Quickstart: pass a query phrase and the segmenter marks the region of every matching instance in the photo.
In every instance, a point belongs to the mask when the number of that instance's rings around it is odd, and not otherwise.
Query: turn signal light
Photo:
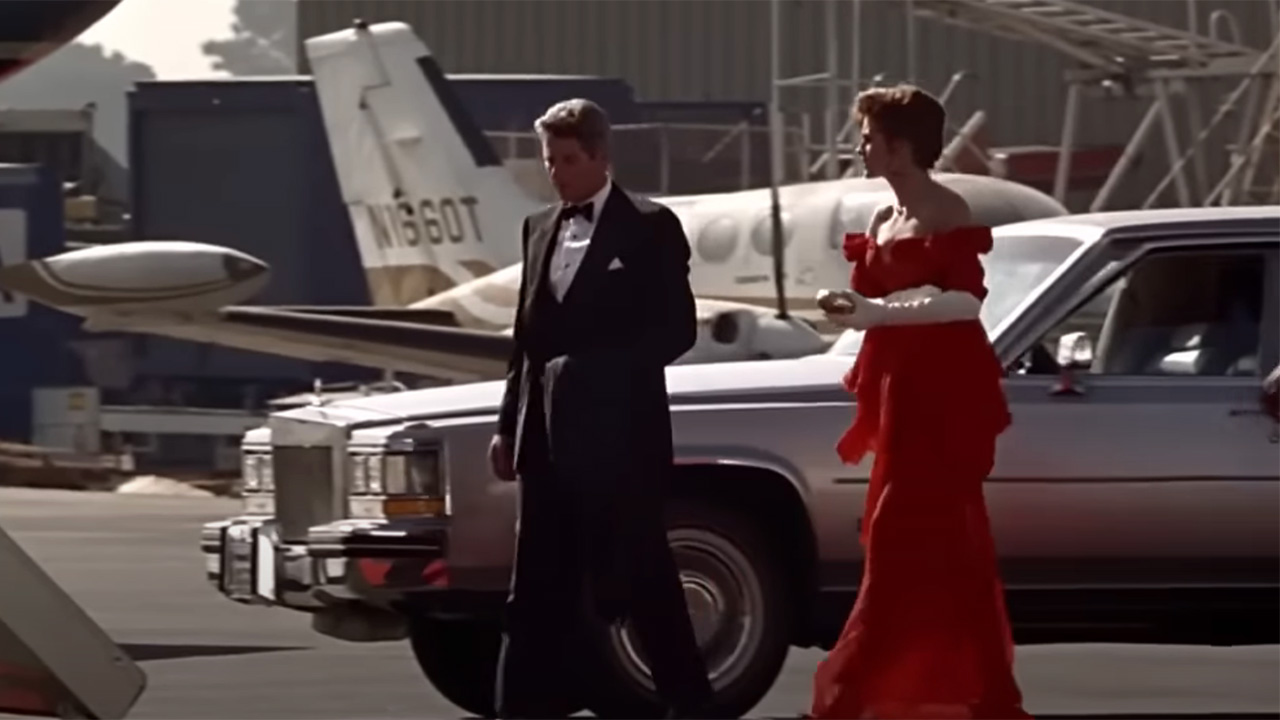
[[[383,515],[387,518],[418,516],[444,516],[446,509],[446,504],[444,498],[420,497],[389,497],[383,500]]]

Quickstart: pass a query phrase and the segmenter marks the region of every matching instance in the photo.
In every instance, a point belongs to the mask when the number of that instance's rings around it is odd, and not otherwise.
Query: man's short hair
[[[562,101],[551,106],[534,123],[535,129],[541,137],[551,136],[556,138],[577,140],[587,154],[593,158],[608,153],[610,123],[607,115],[602,108],[590,100],[575,98]]]
[[[943,147],[946,113],[941,103],[927,92],[913,85],[904,83],[891,87],[876,87],[863,91],[857,96],[853,110],[855,121],[859,123],[868,118],[875,129],[890,139],[904,141],[911,145],[914,162],[924,169],[931,169],[940,157]]]

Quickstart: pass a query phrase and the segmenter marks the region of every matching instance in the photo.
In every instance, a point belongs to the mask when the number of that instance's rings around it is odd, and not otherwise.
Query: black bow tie
[[[583,204],[577,205],[568,204],[563,207],[562,212],[562,220],[567,221],[576,216],[580,216],[589,223],[593,221],[594,216],[593,207],[593,203],[588,202]]]

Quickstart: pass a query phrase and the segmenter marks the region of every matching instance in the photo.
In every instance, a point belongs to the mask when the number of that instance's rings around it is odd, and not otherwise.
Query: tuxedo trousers
[[[565,698],[616,685],[616,678],[601,677],[619,666],[601,654],[612,652],[607,633],[609,624],[629,622],[631,634],[650,667],[661,703],[676,712],[703,707],[710,699],[711,689],[690,621],[673,555],[667,540],[660,483],[645,497],[614,505],[601,504],[589,490],[592,477],[582,477],[583,468],[564,469],[551,460],[544,431],[525,432],[522,467],[519,476],[519,512],[515,558],[507,603],[496,695],[499,718],[544,717],[549,708],[562,707]],[[603,562],[598,552],[608,547],[618,563]],[[605,536],[609,527],[627,528],[623,538]]]

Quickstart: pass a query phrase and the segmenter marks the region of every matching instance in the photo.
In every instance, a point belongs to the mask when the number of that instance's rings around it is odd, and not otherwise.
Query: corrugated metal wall
[[[630,81],[642,100],[762,100],[769,94],[769,2],[752,0],[298,0],[300,39],[346,27],[355,16],[371,21],[401,19],[414,26],[449,72],[575,73],[620,76]],[[994,145],[1057,144],[1066,94],[1061,80],[1064,63],[1060,55],[1030,44],[1008,41],[917,18],[917,82],[939,92],[953,73],[964,69],[974,74],[953,96],[949,106],[957,124],[978,108],[988,112],[988,134]],[[1272,31],[1273,0],[1093,0],[1094,6],[1186,29],[1190,7],[1194,8],[1201,33],[1207,33],[1212,12],[1225,9],[1236,19],[1244,43],[1264,48]],[[882,72],[890,79],[904,78],[908,69],[906,3],[901,0],[867,0],[863,1],[860,64],[863,80]],[[782,5],[782,74],[792,76],[825,71],[826,0],[789,0]],[[1077,137],[1082,144],[1124,143],[1146,107],[1143,100],[1087,103]],[[837,2],[841,77],[851,75],[853,46],[852,2]],[[787,108],[810,113],[817,124],[825,107],[821,88],[786,89]]]

